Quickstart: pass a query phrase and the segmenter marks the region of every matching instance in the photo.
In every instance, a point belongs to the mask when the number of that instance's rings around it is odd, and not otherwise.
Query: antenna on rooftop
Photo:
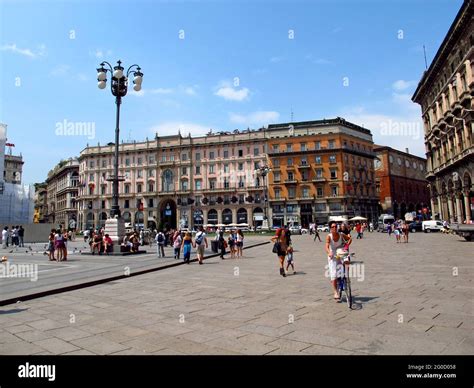
[[[426,53],[426,49],[424,44],[423,47],[424,55],[425,65],[425,69],[428,69],[427,62]]]

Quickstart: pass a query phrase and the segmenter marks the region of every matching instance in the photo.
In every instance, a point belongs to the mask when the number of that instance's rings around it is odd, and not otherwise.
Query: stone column
[[[435,204],[433,196],[430,200],[431,209],[431,213],[434,214],[435,212]],[[439,210],[438,213],[440,212]]]
[[[464,194],[464,203],[466,211],[465,217],[466,215],[466,221],[468,224],[471,220],[471,211],[470,204],[469,191],[465,191]]]
[[[441,197],[439,194],[437,197],[438,208],[439,214],[440,219],[443,220],[445,219],[444,214],[444,210],[442,206]]]
[[[237,216],[237,208],[235,207],[231,209],[232,211],[232,222],[234,223],[238,223]]]
[[[460,225],[461,224],[463,220],[462,219],[462,212],[461,201],[457,192],[455,195],[456,209],[457,217],[457,221]]]
[[[218,214],[218,219],[217,223],[220,224],[224,223],[223,222],[222,217],[222,209],[220,208],[218,209],[216,209]]]
[[[448,203],[449,219],[450,224],[455,222],[454,214],[453,203],[452,198],[450,194],[449,193],[447,199]]]
[[[202,207],[203,217],[203,225],[208,224],[208,210],[203,208]]]

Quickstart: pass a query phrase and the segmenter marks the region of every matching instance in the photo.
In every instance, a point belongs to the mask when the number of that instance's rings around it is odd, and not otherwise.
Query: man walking
[[[203,264],[203,261],[205,248],[208,248],[208,242],[202,226],[200,226],[195,238],[195,243],[197,250],[197,256],[199,264]]]
[[[20,247],[24,247],[24,229],[21,225],[18,231],[19,245]]]
[[[5,249],[8,247],[8,228],[9,227],[5,226],[2,232],[2,248]]]
[[[158,257],[165,257],[164,249],[165,241],[165,237],[164,233],[160,230],[158,234],[156,235],[155,240],[157,244],[157,251]]]

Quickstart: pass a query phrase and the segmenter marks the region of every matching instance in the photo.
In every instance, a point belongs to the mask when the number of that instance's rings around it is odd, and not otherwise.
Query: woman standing
[[[334,294],[334,299],[339,300],[339,296],[337,290],[337,274],[338,266],[339,262],[336,255],[337,249],[342,248],[346,242],[343,233],[339,233],[337,230],[337,226],[335,222],[330,222],[330,232],[326,239],[326,249],[328,260],[328,266],[330,279],[332,287]],[[350,241],[352,241],[350,238],[349,236]]]
[[[179,259],[182,242],[183,239],[182,239],[180,231],[179,230],[174,234],[173,239],[174,257],[174,259]]]
[[[56,230],[52,229],[50,235],[49,233],[48,246],[48,256],[50,261],[55,261],[54,253],[55,249],[55,231]]]
[[[238,258],[243,256],[243,243],[244,237],[243,233],[239,228],[237,231],[237,238],[236,243],[237,251],[237,255],[236,257]]]
[[[182,247],[184,260],[188,265],[190,261],[191,249],[194,245],[192,239],[192,234],[189,232],[187,232],[182,242],[181,249]]]
[[[286,277],[284,268],[284,264],[285,258],[289,244],[289,237],[285,228],[280,228],[276,231],[276,235],[271,238],[271,241],[274,242],[274,251],[277,255],[279,259],[280,269],[280,275]]]

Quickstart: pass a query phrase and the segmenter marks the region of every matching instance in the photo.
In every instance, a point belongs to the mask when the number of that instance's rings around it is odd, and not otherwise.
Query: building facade
[[[121,143],[119,154],[119,173],[124,179],[119,185],[119,203],[122,215],[126,223],[133,227],[156,228],[192,228],[207,224],[247,224],[254,226],[262,221],[265,189],[263,182],[256,174],[257,169],[266,163],[265,134],[263,130],[249,131],[214,134],[210,133],[206,136],[196,137],[176,135],[159,137],[143,142]],[[78,215],[79,227],[83,229],[103,226],[109,216],[112,203],[112,183],[107,179],[113,175],[114,145],[110,143],[105,146],[88,147],[82,151],[79,160],[80,185],[78,203]]]
[[[77,199],[79,191],[79,163],[77,159],[72,158],[66,161],[61,161],[54,169],[49,172],[46,182],[47,186],[46,191],[47,205],[44,211],[47,222],[57,225],[61,225],[67,228],[73,229],[77,229]]]
[[[47,186],[46,182],[42,183],[35,184],[34,210],[34,214],[33,221],[35,223],[47,223]]]
[[[430,206],[430,198],[428,188],[428,182],[425,177],[426,171],[426,159],[409,154],[408,149],[404,152],[385,146],[375,145],[374,150],[377,156],[374,162],[376,180],[376,191],[379,196],[380,205],[379,212],[384,213],[392,214],[397,218],[404,218],[406,212],[412,212],[428,214],[428,210]]]
[[[474,22],[474,0],[465,0],[453,23],[430,66],[425,72],[411,100],[421,105],[424,127],[424,135],[427,160],[427,177],[430,187],[432,213],[437,217],[452,222],[471,222],[474,209],[474,154],[473,121],[474,105],[472,99],[474,92]]]
[[[268,181],[269,190],[270,212],[269,219],[274,227],[289,223],[297,223],[306,227],[312,222],[327,223],[330,216],[345,216],[350,217],[358,215],[374,220],[377,216],[378,197],[375,192],[373,139],[370,131],[339,118],[335,119],[270,125],[266,132],[269,163],[271,168]]]
[[[15,155],[5,154],[5,158],[4,161],[5,165],[4,174],[4,180],[6,183],[17,184],[21,184],[22,180],[22,173],[24,161],[21,155],[19,156]]]

